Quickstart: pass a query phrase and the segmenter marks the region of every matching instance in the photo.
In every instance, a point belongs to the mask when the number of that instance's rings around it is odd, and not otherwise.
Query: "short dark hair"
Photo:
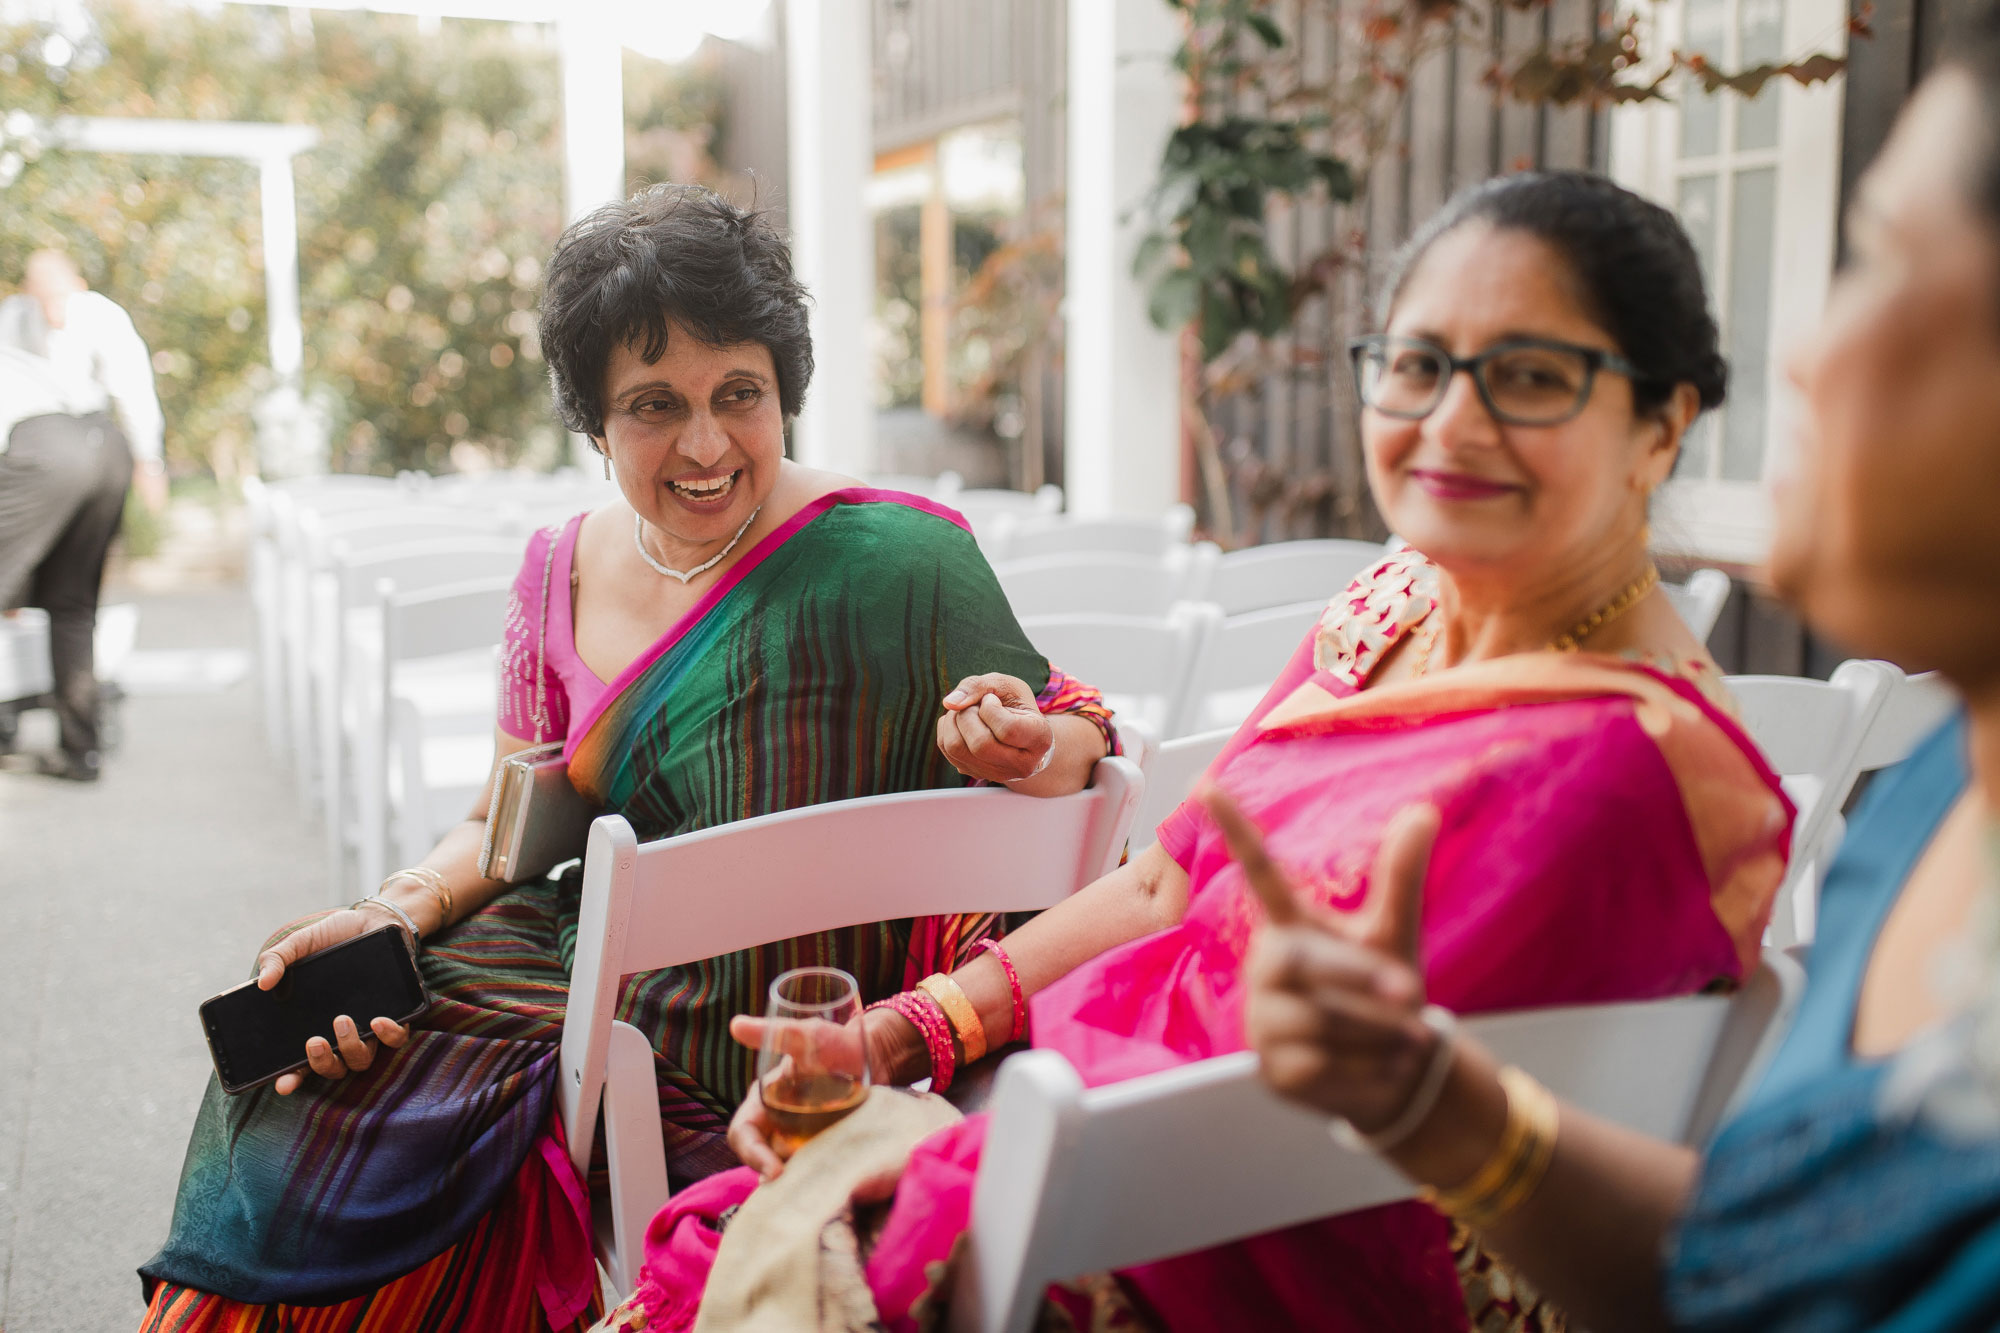
[[[592,436],[603,436],[605,374],[613,348],[627,344],[650,363],[667,349],[670,322],[680,324],[703,343],[717,347],[756,342],[769,350],[775,366],[781,409],[787,418],[798,414],[814,367],[804,286],[794,276],[789,248],[764,213],[739,208],[703,186],[661,183],[622,201],[603,206],[572,224],[558,239],[546,273],[539,332],[558,414],[566,428]]]
[[[1635,408],[1643,414],[1659,410],[1679,383],[1693,384],[1704,410],[1719,406],[1725,398],[1728,376],[1696,251],[1674,214],[1605,178],[1579,171],[1526,172],[1490,180],[1461,190],[1413,236],[1392,261],[1380,311],[1384,324],[1409,276],[1435,241],[1471,222],[1528,234],[1546,243],[1564,259],[1587,310],[1642,373],[1633,385]]]

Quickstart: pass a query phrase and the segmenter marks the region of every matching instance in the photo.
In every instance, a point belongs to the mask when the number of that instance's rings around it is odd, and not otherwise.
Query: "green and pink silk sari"
[[[1444,817],[1423,894],[1423,964],[1432,999],[1462,1013],[1666,997],[1733,982],[1751,969],[1787,856],[1792,812],[1774,775],[1719,703],[1712,671],[1592,655],[1524,654],[1365,690],[1372,666],[1434,607],[1435,569],[1408,551],[1365,573],[1338,599],[1210,773],[1262,826],[1272,855],[1316,901],[1339,912],[1365,904],[1380,831],[1408,803],[1433,802]],[[1553,1316],[1425,1204],[1373,1208],[1050,1291],[1052,1326],[1196,1329],[1441,1330],[1548,1327]],[[1242,958],[1263,914],[1206,813],[1190,802],[1161,826],[1162,846],[1190,875],[1190,905],[1183,923],[1104,953],[1031,999],[1032,1041],[1063,1053],[1093,1086],[1243,1049]],[[916,1148],[883,1223],[860,1238],[867,1282],[883,1327],[936,1327],[953,1244],[966,1226],[986,1123],[977,1115],[935,1134]],[[755,1174],[739,1168],[680,1195],[654,1221],[639,1289],[605,1326],[659,1330],[691,1327],[729,1208],[755,1189]]]
[[[595,1311],[586,1193],[568,1165],[555,1115],[555,1071],[578,916],[575,874],[516,888],[426,945],[421,964],[434,1000],[405,1049],[336,1084],[316,1079],[289,1099],[265,1089],[230,1098],[211,1080],[192,1138],[167,1245],[141,1271],[152,1299],[146,1327],[164,1330],[510,1330],[580,1327]],[[968,675],[1002,671],[1038,688],[1043,712],[1078,712],[1109,728],[1101,697],[1051,668],[1027,641],[961,517],[902,493],[849,489],[817,499],[739,559],[700,604],[596,698],[562,714],[575,785],[630,820],[644,841],[825,801],[965,784],[935,746],[942,696]],[[678,1189],[735,1163],[722,1136],[752,1077],[755,1055],[727,1037],[729,1017],[761,1009],[770,979],[793,966],[835,965],[855,974],[871,1001],[959,963],[998,920],[963,916],[885,922],[821,933],[626,979],[616,1016],[652,1034],[670,1173]],[[549,541],[560,541],[549,600],[550,644],[572,655],[568,566],[578,519],[559,534],[538,534],[525,560],[509,625],[508,661],[531,660]]]

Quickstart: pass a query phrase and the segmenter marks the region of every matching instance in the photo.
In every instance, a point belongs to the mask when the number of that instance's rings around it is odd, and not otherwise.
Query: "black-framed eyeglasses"
[[[1376,335],[1355,339],[1349,346],[1361,402],[1375,411],[1404,420],[1421,420],[1441,405],[1457,372],[1469,372],[1485,408],[1501,423],[1528,426],[1557,425],[1576,417],[1587,404],[1596,375],[1604,369],[1635,379],[1642,377],[1634,363],[1609,350],[1542,338],[1509,338],[1471,357],[1459,358],[1425,339]]]

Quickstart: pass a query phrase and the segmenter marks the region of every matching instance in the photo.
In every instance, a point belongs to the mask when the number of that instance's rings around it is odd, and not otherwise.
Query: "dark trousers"
[[[53,415],[30,418],[16,425],[0,458],[0,607],[33,606],[45,609],[50,617],[52,669],[63,750],[73,757],[94,759],[98,748],[98,691],[94,668],[94,630],[105,559],[120,524],[134,466],[129,444],[111,416],[102,413],[79,417]]]

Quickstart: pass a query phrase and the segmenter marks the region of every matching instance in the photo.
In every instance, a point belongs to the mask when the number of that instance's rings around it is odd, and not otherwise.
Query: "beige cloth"
[[[865,1285],[829,1280],[821,1252],[828,1224],[847,1215],[857,1187],[900,1171],[918,1141],[961,1118],[960,1113],[940,1097],[876,1087],[864,1105],[797,1151],[777,1180],[756,1189],[731,1220],[719,1246],[694,1333],[786,1333],[870,1326],[875,1315]]]

